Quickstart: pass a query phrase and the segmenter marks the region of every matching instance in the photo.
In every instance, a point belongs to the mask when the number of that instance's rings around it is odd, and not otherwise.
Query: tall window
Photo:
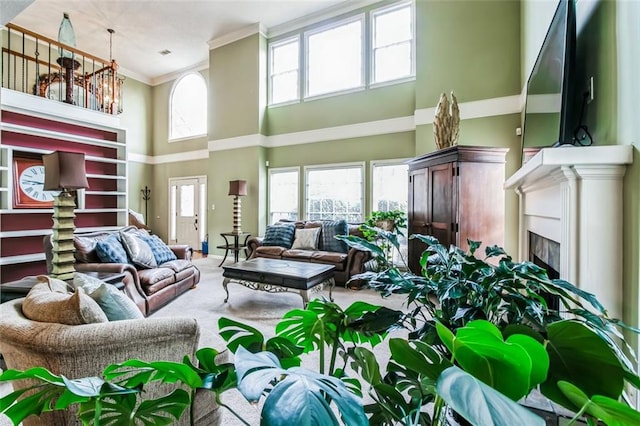
[[[399,210],[407,212],[408,208],[408,166],[405,164],[375,163],[372,166],[372,211],[384,211]]]
[[[170,119],[169,140],[182,139],[199,136],[203,136],[207,134],[207,88],[206,83],[201,74],[197,72],[193,72],[186,75],[177,80],[173,88],[170,99]]]
[[[274,223],[281,219],[297,220],[299,217],[298,211],[299,201],[299,168],[293,168],[269,169],[269,223]]]
[[[376,84],[404,80],[415,76],[415,47],[414,0],[404,0],[368,11],[364,8],[354,11],[341,21],[329,20],[319,24],[300,29],[294,36],[273,40],[269,45],[269,105],[300,101],[318,96],[342,93],[349,90],[365,88]]]
[[[377,10],[372,13],[372,22],[373,26],[372,35],[372,83],[379,83],[411,76],[413,72],[413,30],[412,7],[411,3],[404,3],[387,8]]]
[[[339,24],[327,29],[321,29],[307,34],[307,96],[313,96],[355,88],[363,86],[362,54],[363,50],[362,30],[363,26],[363,15],[354,20],[352,18],[349,22]]]
[[[363,222],[363,182],[364,168],[362,164],[348,164],[348,165],[314,167],[306,167],[306,189],[305,193],[306,203],[306,218],[310,220],[331,219],[345,219],[349,222]]]
[[[299,36],[278,42],[270,45],[270,77],[271,103],[276,104],[296,100],[299,98]]]

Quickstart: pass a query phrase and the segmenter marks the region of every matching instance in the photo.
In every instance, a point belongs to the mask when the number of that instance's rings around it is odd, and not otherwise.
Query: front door
[[[192,178],[170,179],[170,196],[171,238],[172,242],[179,244],[187,244],[198,251],[200,244],[204,236],[203,208],[206,204],[205,196],[206,192],[206,187],[201,178]]]

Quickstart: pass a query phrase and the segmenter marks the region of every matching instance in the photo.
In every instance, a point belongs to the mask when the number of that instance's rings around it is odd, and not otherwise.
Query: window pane
[[[308,39],[308,84],[307,95],[311,96],[358,87],[362,86],[362,51],[361,28],[362,24],[360,20],[314,34],[310,35]]]
[[[350,222],[362,222],[362,166],[350,168],[318,169],[307,170],[307,203],[306,214],[308,219],[345,219]]]
[[[286,172],[274,172],[270,174],[269,186],[269,205],[270,223],[276,222],[280,219],[289,219],[294,220],[298,218],[298,171],[288,171]]]
[[[194,185],[180,185],[180,204],[179,202],[180,209],[180,217],[194,217],[195,213],[194,209],[195,203],[195,189]]]
[[[203,77],[197,73],[192,73],[181,78],[174,88],[171,98],[171,107],[170,138],[175,139],[193,136],[203,135],[207,133],[207,88]]]
[[[175,241],[177,238],[177,225],[176,221],[177,201],[177,186],[172,185],[170,189],[170,240]]]
[[[375,15],[374,20],[374,47],[380,47],[412,39],[411,22],[411,10],[409,6],[389,12]]]
[[[374,73],[373,82],[382,82],[404,77],[411,75],[411,46],[409,42],[382,48],[375,50],[374,65]]]
[[[299,59],[298,61],[299,45],[297,40],[288,43],[272,47],[272,75],[284,72],[298,69]]]
[[[373,198],[372,211],[383,211],[396,210],[407,211],[408,199],[408,165],[400,164],[402,165],[377,165],[373,167],[372,186]]]
[[[204,241],[206,237],[206,231],[207,227],[206,218],[207,218],[206,211],[207,202],[206,191],[206,186],[203,182],[199,184],[200,191],[199,193],[200,201],[199,226],[200,240]]]
[[[299,82],[297,70],[295,71],[272,76],[272,103],[278,103],[298,99],[298,84]]]

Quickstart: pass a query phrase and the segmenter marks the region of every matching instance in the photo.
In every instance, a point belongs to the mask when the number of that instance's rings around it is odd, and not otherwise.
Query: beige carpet
[[[151,316],[156,317],[191,316],[196,318],[201,325],[202,333],[201,344],[224,350],[224,343],[217,335],[217,320],[223,316],[237,320],[255,327],[269,337],[275,335],[275,326],[285,313],[293,309],[302,308],[302,298],[296,293],[269,293],[251,290],[240,285],[231,283],[228,287],[230,295],[228,303],[224,303],[225,292],[222,286],[222,268],[218,268],[219,258],[204,258],[193,261],[202,272],[200,284]],[[344,308],[356,301],[362,301],[377,305],[383,305],[395,309],[402,309],[403,296],[395,296],[383,299],[378,293],[370,290],[352,290],[336,287],[333,292],[334,301]],[[251,425],[259,425],[259,406],[252,406],[236,391],[223,393],[223,401],[230,406]],[[243,425],[237,418],[225,410],[223,421],[224,426]],[[318,360],[314,353],[304,358],[303,365],[317,371]],[[388,357],[385,342],[376,348],[375,352],[383,358]],[[326,289],[314,297],[329,297],[329,291]]]

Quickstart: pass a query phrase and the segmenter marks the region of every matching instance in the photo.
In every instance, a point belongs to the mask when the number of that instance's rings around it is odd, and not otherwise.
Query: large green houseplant
[[[127,361],[105,369],[105,378],[74,381],[55,377],[40,369],[24,372],[5,371],[0,381],[29,377],[43,380],[40,396],[17,401],[16,393],[0,400],[0,409],[16,421],[21,416],[80,402],[82,419],[88,424],[104,424],[109,411],[137,419],[125,424],[168,424],[187,408],[192,400],[190,392],[175,391],[158,401],[146,401],[139,394],[145,383],[152,379],[186,384],[188,388],[206,387],[220,394],[235,385],[251,402],[263,398],[262,424],[379,424],[434,425],[447,424],[451,409],[474,425],[545,424],[541,419],[515,402],[536,388],[553,401],[576,413],[593,425],[597,420],[616,425],[640,424],[640,414],[624,402],[624,385],[639,388],[640,380],[633,370],[634,363],[617,328],[625,325],[609,317],[592,294],[585,293],[565,281],[548,279],[544,270],[527,262],[516,263],[498,247],[489,248],[486,255],[499,257],[497,264],[476,257],[477,243],[472,243],[468,254],[455,247],[444,247],[432,238],[416,235],[429,246],[421,258],[422,272],[419,276],[392,266],[383,271],[366,273],[359,277],[384,294],[405,293],[408,310],[401,312],[357,302],[346,309],[326,300],[311,301],[305,310],[290,311],[276,327],[276,336],[268,339],[251,326],[224,318],[219,321],[220,333],[235,356],[234,365],[216,366],[212,349],[198,353],[199,366],[187,359],[182,363]],[[301,354],[318,350],[319,364],[315,370],[300,367]],[[409,338],[396,337],[386,340],[386,331],[401,325],[409,330]],[[542,290],[559,298],[562,312],[548,308]],[[387,344],[391,360],[376,359],[373,346]],[[367,247],[371,242],[345,237],[348,244]],[[360,395],[366,393],[373,402],[362,405]],[[371,248],[374,257],[380,248]]]

